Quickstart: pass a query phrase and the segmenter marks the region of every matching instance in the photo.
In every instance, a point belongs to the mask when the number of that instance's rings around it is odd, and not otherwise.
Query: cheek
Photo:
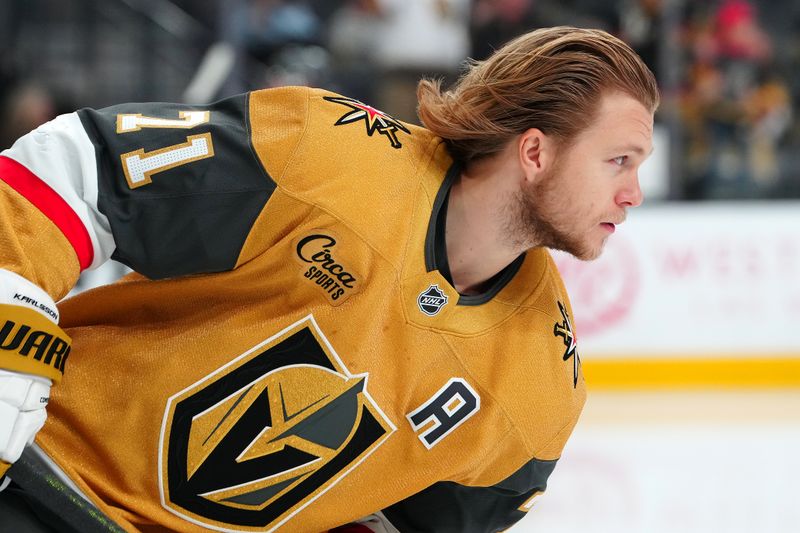
[[[614,202],[614,197],[616,193],[616,184],[619,178],[614,175],[608,168],[597,167],[592,169],[592,172],[584,174],[579,185],[579,192],[576,194],[581,197],[583,205],[589,210],[604,210],[608,209],[608,205]]]
[[[565,189],[569,191],[572,196],[587,196],[588,193],[596,194],[598,186],[605,181],[604,168],[601,166],[586,163],[579,160],[575,160],[566,165],[560,174],[560,178]]]

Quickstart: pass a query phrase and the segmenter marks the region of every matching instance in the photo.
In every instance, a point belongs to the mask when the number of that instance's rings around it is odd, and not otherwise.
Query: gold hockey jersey
[[[567,294],[547,250],[532,249],[495,277],[483,295],[460,296],[450,283],[443,230],[448,190],[458,172],[441,139],[357,101],[317,89],[285,88],[253,92],[208,105],[129,104],[65,115],[24,137],[0,157],[0,267],[22,274],[60,300],[76,282],[79,272],[113,257],[137,271],[120,281],[60,302],[61,325],[74,341],[62,382],[53,388],[48,421],[36,442],[103,511],[129,531],[324,531],[380,511],[399,531],[500,531],[521,518],[544,487],[582,408],[585,397]]]

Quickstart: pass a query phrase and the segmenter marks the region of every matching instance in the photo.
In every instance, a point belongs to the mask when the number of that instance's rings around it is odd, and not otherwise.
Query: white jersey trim
[[[98,176],[95,149],[77,114],[73,112],[56,118],[17,140],[12,147],[2,152],[4,156],[8,157],[23,165],[62,197],[80,219],[87,231],[91,240],[94,254],[94,259],[89,269],[97,268],[109,258],[115,249],[115,245],[108,220],[98,209]]]
[[[356,523],[367,527],[375,533],[400,533],[400,531],[392,525],[382,512],[377,512],[376,514],[370,515],[359,520]]]

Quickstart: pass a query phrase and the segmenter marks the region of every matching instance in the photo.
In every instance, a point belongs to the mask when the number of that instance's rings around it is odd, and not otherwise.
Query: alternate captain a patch
[[[357,100],[343,97],[324,97],[325,100],[346,106],[351,110],[338,119],[335,126],[361,121],[363,120],[366,127],[366,132],[368,136],[372,136],[376,131],[380,134],[384,135],[388,138],[393,148],[401,149],[402,145],[397,135],[398,130],[410,135],[410,132],[401,122],[387,114]]]
[[[563,321],[554,323],[553,335],[562,337],[565,348],[562,360],[566,361],[573,357],[573,386],[577,387],[578,371],[580,365],[580,361],[577,349],[577,342],[569,316],[563,303],[559,301],[558,305]]]
[[[267,340],[168,400],[162,427],[159,463],[159,481],[162,505],[171,512],[195,524],[221,531],[272,531],[308,505],[343,478],[384,442],[395,429],[367,392],[367,374],[353,375],[349,373],[310,315]]]

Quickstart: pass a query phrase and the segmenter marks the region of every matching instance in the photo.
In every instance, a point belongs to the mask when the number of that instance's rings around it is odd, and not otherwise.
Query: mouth
[[[606,222],[604,222],[599,225],[602,227],[607,231],[610,233],[614,233],[616,228],[616,225],[612,223]]]

